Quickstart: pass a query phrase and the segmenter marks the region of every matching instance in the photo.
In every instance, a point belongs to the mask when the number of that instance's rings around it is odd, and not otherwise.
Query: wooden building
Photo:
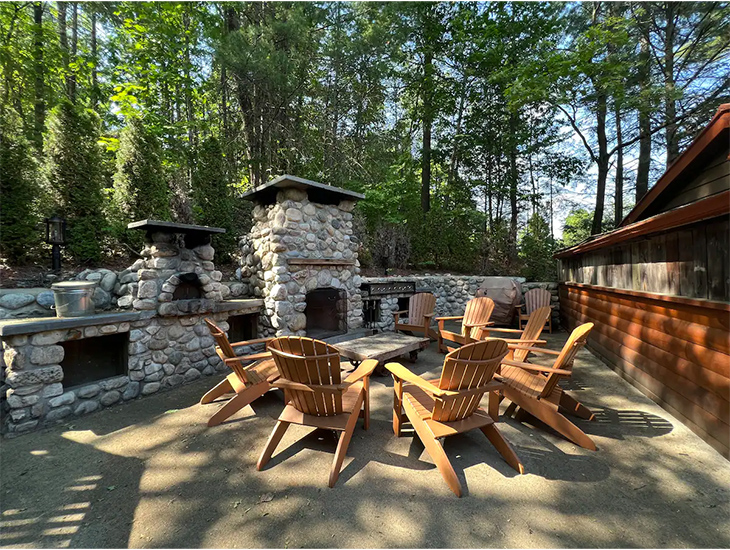
[[[614,231],[596,236],[555,254],[559,261],[561,317],[568,328],[589,320],[596,324],[587,346],[624,378],[672,414],[724,455],[730,458],[730,260],[728,252],[730,237],[730,103],[721,106],[711,121]]]

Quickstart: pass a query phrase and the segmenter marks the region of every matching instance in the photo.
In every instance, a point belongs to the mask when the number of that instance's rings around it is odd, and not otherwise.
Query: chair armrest
[[[441,389],[412,372],[402,365],[398,363],[386,363],[385,368],[391,372],[394,378],[416,385],[431,394],[439,396],[445,395],[450,392]]]
[[[530,346],[522,346],[516,345],[518,346],[507,346],[511,348],[509,349],[526,350],[531,352],[547,354],[555,356],[559,356],[561,352],[551,350],[542,348],[537,348]]]
[[[490,328],[489,331],[495,331],[509,333],[517,333],[521,334],[524,332],[523,330],[506,328],[496,327],[494,328]]]
[[[261,359],[271,358],[272,357],[270,352],[263,352],[254,354],[242,356],[238,356],[231,358],[221,358],[225,364],[235,363],[243,361],[253,361]]]
[[[375,359],[367,359],[362,362],[355,371],[354,371],[347,376],[344,382],[349,385],[354,383],[364,378],[369,377],[377,366],[379,362]]]
[[[436,313],[429,313],[427,314],[423,314],[423,317],[428,319],[432,318],[435,314]]]
[[[441,317],[436,317],[437,322],[438,321],[455,320],[463,319],[464,316],[443,316]]]
[[[495,322],[489,321],[484,323],[466,324],[465,322],[464,326],[470,328],[485,327],[489,327],[495,324],[493,323]]]
[[[406,310],[401,310],[403,311],[398,311],[392,312],[394,319],[397,323],[399,317],[404,314],[406,314],[409,312]]]
[[[272,386],[283,389],[301,391],[312,393],[318,392],[336,393],[340,393],[347,389],[350,384],[323,385],[309,384],[305,384],[281,378],[271,383]]]
[[[562,375],[567,376],[571,376],[573,372],[565,370],[550,368],[532,364],[511,360],[503,360],[501,364],[520,368],[531,371],[540,372],[553,373]]]
[[[514,339],[510,339],[506,338],[508,339],[503,339],[507,342],[510,349],[522,349],[514,347],[519,346],[525,344],[535,344],[546,345],[548,341],[544,340],[532,340]]]
[[[233,348],[238,347],[249,345],[264,343],[267,343],[275,338],[271,337],[267,337],[265,338],[261,338],[232,343],[230,344]]]

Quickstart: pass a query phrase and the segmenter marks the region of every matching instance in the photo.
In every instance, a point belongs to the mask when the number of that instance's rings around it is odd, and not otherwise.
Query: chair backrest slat
[[[536,288],[526,292],[524,296],[526,312],[529,315],[537,308],[550,305],[551,295],[550,291],[544,289]]]
[[[409,300],[409,311],[408,315],[410,324],[415,324],[419,325],[423,323],[424,319],[424,315],[434,313],[436,298],[432,293],[416,293]]]
[[[215,341],[218,349],[216,351],[221,359],[236,359],[237,356],[228,339],[224,331],[211,320],[207,318],[203,320],[207,325],[211,334]],[[227,364],[235,373],[242,382],[247,383],[248,379],[245,373],[243,363],[239,360],[234,361],[229,361]]]
[[[574,360],[577,353],[585,344],[588,336],[594,325],[593,323],[585,323],[575,328],[566,342],[555,362],[552,368],[569,371],[572,371]],[[546,397],[550,395],[558,383],[562,375],[553,373],[549,377],[541,393],[541,397]]]
[[[486,386],[491,380],[498,367],[508,351],[507,344],[504,340],[496,339],[487,339],[481,341],[465,345],[451,352],[446,356],[438,386],[441,389],[454,391],[479,389]],[[478,407],[484,391],[450,398],[436,398],[432,415],[433,420],[445,422],[461,420],[472,415]]]
[[[342,413],[342,393],[318,390],[316,386],[341,384],[340,357],[336,349],[324,342],[304,337],[286,336],[269,341],[268,348],[271,352],[282,379],[308,385],[314,391],[287,389],[287,395],[294,407],[302,413],[318,416],[331,416]]]
[[[537,340],[545,326],[546,322],[551,314],[551,308],[548,306],[544,306],[534,310],[531,314],[520,338],[522,340]],[[527,350],[514,350],[514,360],[524,362],[527,358],[529,351]]]
[[[464,314],[462,325],[462,335],[467,336],[469,329],[467,325],[483,324],[488,322],[491,316],[495,306],[494,302],[491,298],[485,297],[478,297],[472,299],[467,303]]]

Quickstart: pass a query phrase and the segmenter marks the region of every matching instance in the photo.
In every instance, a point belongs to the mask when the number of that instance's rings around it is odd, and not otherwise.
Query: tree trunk
[[[78,2],[72,2],[72,32],[70,60],[75,64],[77,60],[78,36]],[[69,97],[72,102],[76,103],[76,68],[69,72]]]
[[[59,39],[61,50],[65,90],[68,97],[70,97],[69,64],[69,55],[67,29],[67,11],[68,7],[67,2],[57,2],[58,14],[58,27]]]
[[[674,97],[675,90],[674,73],[674,59],[675,21],[674,22],[676,8],[673,2],[665,2],[666,18],[666,23],[665,50],[664,54],[665,60],[664,73],[665,95],[666,143],[666,162],[667,168],[679,154],[679,148],[677,132],[676,115],[676,101]]]
[[[623,161],[622,138],[622,132],[620,106],[616,103],[614,104],[615,112],[615,121],[617,145],[617,156],[615,178],[615,204],[614,227],[618,227],[623,217]]]
[[[601,232],[602,228],[602,222],[604,211],[606,180],[607,180],[609,160],[608,153],[608,146],[606,136],[606,121],[607,109],[605,92],[599,90],[597,93],[597,104],[596,108],[597,124],[597,138],[599,151],[597,159],[598,175],[596,193],[596,206],[592,225],[591,234],[597,234]]]
[[[422,156],[421,197],[421,206],[424,213],[430,211],[430,191],[431,169],[431,138],[433,118],[432,108],[433,76],[434,69],[433,64],[433,53],[430,47],[427,46],[425,51],[424,60],[424,79],[423,102],[423,133]]]
[[[510,174],[509,179],[510,217],[509,244],[509,258],[510,264],[514,265],[517,261],[517,239],[518,217],[518,200],[517,202],[518,188],[517,153],[517,139],[516,135],[518,128],[518,118],[516,113],[510,113],[509,118],[509,122],[510,134],[509,139],[510,143],[509,158],[509,170]]]
[[[640,201],[648,190],[648,185],[651,161],[651,130],[650,107],[646,98],[642,97],[638,112],[639,132],[641,137],[639,143],[639,154],[635,190],[636,204]],[[638,73],[640,94],[644,95],[650,84],[650,64],[649,25],[646,15],[639,21],[640,29],[640,49]]]
[[[98,72],[97,68],[98,62],[97,35],[96,29],[97,21],[97,13],[93,4],[87,4],[88,8],[91,9],[91,45],[90,43],[92,62],[91,85],[91,100],[92,108],[96,110],[100,99],[100,95],[98,83]]]
[[[43,36],[42,21],[44,8],[43,3],[38,1],[33,3],[34,15],[34,61],[35,77],[34,120],[34,141],[36,148],[40,151],[43,146],[43,132],[45,124],[44,78],[43,49]]]
[[[457,122],[455,130],[455,136],[449,165],[448,182],[449,186],[455,183],[456,176],[458,172],[458,153],[459,135],[461,134],[461,130],[465,105],[465,99],[467,90],[466,77],[462,83],[457,116]]]

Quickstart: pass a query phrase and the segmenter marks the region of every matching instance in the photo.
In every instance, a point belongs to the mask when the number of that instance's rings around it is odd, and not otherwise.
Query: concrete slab
[[[124,404],[44,431],[2,441],[0,543],[3,547],[621,547],[730,547],[730,463],[681,424],[618,377],[587,351],[581,351],[575,365],[575,378],[566,386],[598,415],[596,423],[579,422],[600,447],[597,453],[583,450],[553,434],[508,419],[499,426],[525,464],[527,475],[516,475],[478,431],[448,439],[445,447],[467,491],[460,500],[448,490],[421,444],[411,436],[395,438],[391,430],[392,380],[384,377],[373,378],[371,431],[358,428],[336,488],[326,486],[336,441],[331,433],[291,427],[266,470],[257,473],[254,465],[283,405],[276,391],[268,394],[224,424],[210,429],[204,423],[219,405],[197,405],[198,398],[216,382],[208,378],[151,398]],[[433,343],[410,368],[419,374],[437,374],[442,360]],[[553,350],[565,340],[565,333],[549,337]]]

